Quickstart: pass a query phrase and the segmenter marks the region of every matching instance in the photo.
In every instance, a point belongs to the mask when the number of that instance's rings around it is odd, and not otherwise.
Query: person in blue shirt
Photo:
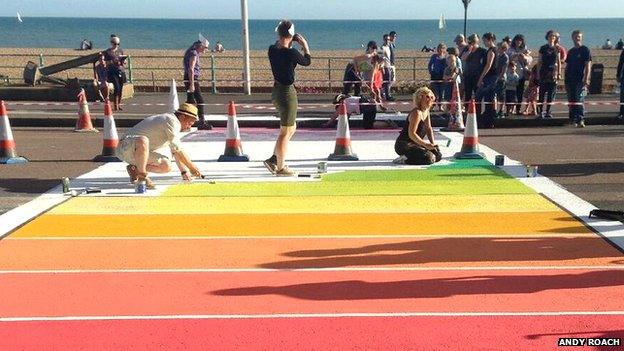
[[[429,61],[428,66],[428,70],[430,74],[431,82],[430,86],[435,95],[437,100],[441,102],[448,100],[449,97],[445,97],[445,86],[443,83],[444,73],[446,66],[447,49],[445,44],[441,43],[437,46],[436,53],[432,55]]]
[[[579,30],[574,30],[571,36],[575,46],[569,50],[566,58],[565,79],[565,85],[569,104],[569,116],[571,123],[580,128],[585,127],[584,118],[584,107],[582,104],[589,85],[590,73],[592,61],[592,57],[590,51],[586,46],[582,45],[583,33]]]

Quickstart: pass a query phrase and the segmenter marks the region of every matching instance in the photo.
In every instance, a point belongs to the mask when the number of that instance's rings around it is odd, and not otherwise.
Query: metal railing
[[[126,69],[128,80],[136,86],[150,87],[154,89],[169,86],[172,79],[181,80],[183,75],[182,62],[182,55],[133,55],[128,57]],[[313,58],[313,66],[297,69],[298,83],[300,87],[334,88],[342,85],[344,68],[351,59],[347,57],[335,56],[321,56]],[[210,86],[213,93],[217,93],[220,88],[243,87],[242,69],[242,58],[238,56],[218,54],[212,54],[203,58],[204,70],[203,77],[205,82],[210,82],[205,87]],[[22,82],[21,72],[27,60],[36,61],[41,68],[48,63],[53,64],[76,57],[75,55],[59,54],[0,54],[0,63],[7,57],[24,57],[24,65],[0,65],[0,75],[7,84]],[[424,54],[420,56],[402,57],[397,58],[396,72],[398,84],[429,80],[427,65],[431,54]],[[269,64],[266,55],[252,55],[250,58],[252,62],[251,73],[253,86],[271,86],[273,81]],[[603,85],[608,87],[615,84],[615,72],[617,64],[617,56],[593,54],[594,63],[603,63],[605,67],[603,79]],[[80,66],[67,71],[65,75],[84,79],[93,79],[92,66]]]

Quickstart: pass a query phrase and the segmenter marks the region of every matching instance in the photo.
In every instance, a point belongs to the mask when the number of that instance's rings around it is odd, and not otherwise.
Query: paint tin
[[[495,158],[495,165],[498,166],[503,166],[505,161],[505,156],[503,155],[496,155]]]
[[[62,191],[64,193],[68,193],[70,190],[70,183],[69,178],[65,177],[63,177],[62,179],[61,177]]]
[[[145,180],[141,180],[136,183],[135,192],[139,194],[141,194],[145,193],[147,189],[146,186],[146,182]]]
[[[526,167],[527,173],[527,177],[536,177],[538,173],[538,166],[527,165]]]
[[[327,162],[320,162],[318,163],[318,167],[317,169],[319,174],[323,173],[327,173]]]

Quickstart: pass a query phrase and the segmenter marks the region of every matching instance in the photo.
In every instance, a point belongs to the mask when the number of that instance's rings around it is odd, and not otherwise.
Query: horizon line
[[[314,18],[303,19],[292,18],[293,21],[363,21],[393,21],[436,21],[440,18],[415,18],[411,19],[405,18],[390,18],[386,19],[372,18],[347,19],[339,18],[322,18],[324,19]],[[624,19],[624,17],[554,17],[510,18],[503,17],[499,18],[491,18],[469,17],[468,20],[543,20],[547,19],[562,20],[576,20],[599,19]],[[174,20],[230,20],[237,21],[241,18],[198,18],[170,17],[166,18],[162,17],[113,17],[116,19],[151,19]],[[20,13],[22,19],[27,18],[58,18],[81,19],[103,19],[100,17],[80,17],[54,16],[42,16],[38,15],[30,16],[25,16]],[[250,18],[249,21],[258,20],[278,20],[281,18],[278,17],[274,18]],[[463,18],[445,18],[446,21],[463,21]],[[6,15],[0,15],[0,18],[16,18],[16,16]]]

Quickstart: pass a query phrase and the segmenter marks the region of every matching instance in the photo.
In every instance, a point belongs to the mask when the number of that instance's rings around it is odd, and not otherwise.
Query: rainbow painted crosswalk
[[[171,186],[158,197],[79,197],[71,199],[27,223],[0,242],[0,349],[37,349],[43,340],[53,349],[341,349],[554,349],[558,337],[576,335],[624,335],[624,254],[556,204],[484,160],[467,160],[421,169],[347,171],[329,174],[315,182],[222,182]]]

